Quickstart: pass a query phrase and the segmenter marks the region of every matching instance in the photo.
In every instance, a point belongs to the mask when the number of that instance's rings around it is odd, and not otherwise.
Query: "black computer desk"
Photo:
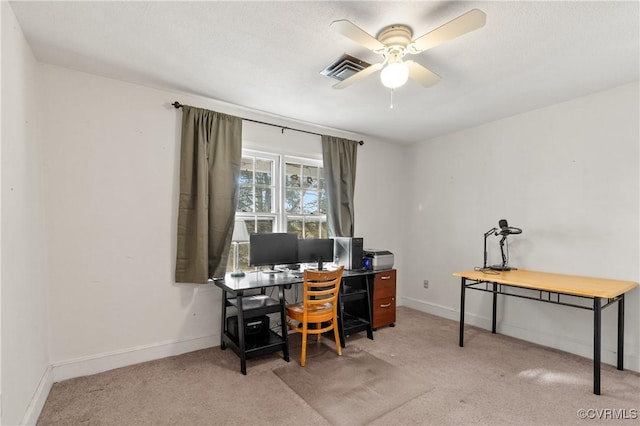
[[[233,277],[228,274],[222,279],[214,279],[214,284],[223,290],[221,301],[221,349],[225,350],[228,345],[240,358],[241,372],[246,375],[246,361],[251,358],[270,353],[282,351],[284,360],[289,362],[289,352],[286,319],[286,303],[284,295],[284,289],[304,282],[302,274],[290,271],[269,274],[259,271],[246,272],[245,277]],[[338,323],[341,347],[345,347],[345,336],[365,330],[368,338],[373,340],[371,301],[370,292],[375,271],[365,270],[344,270],[339,298],[339,314]],[[246,337],[244,324],[254,318],[279,312],[281,321],[279,333],[271,330],[259,339],[252,341]],[[237,315],[237,336],[233,336],[228,330],[227,319],[227,311],[228,307],[234,307]],[[277,300],[265,294],[267,288],[278,288]],[[260,290],[260,294],[255,294],[256,290]]]

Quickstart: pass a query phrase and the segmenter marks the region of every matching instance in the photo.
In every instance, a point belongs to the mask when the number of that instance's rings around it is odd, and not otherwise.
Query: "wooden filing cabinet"
[[[375,272],[372,296],[372,306],[373,328],[376,329],[385,326],[395,326],[396,316],[396,269]]]

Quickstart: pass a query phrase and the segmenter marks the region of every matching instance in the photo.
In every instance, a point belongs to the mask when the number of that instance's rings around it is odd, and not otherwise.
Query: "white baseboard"
[[[212,347],[218,345],[220,341],[220,336],[207,336],[179,341],[169,341],[146,345],[74,359],[52,364],[47,367],[43,375],[23,418],[22,425],[35,425],[42,411],[54,383],[63,380],[95,374],[113,369],[127,366]]]
[[[553,348],[587,358],[593,359],[593,347],[591,341],[585,342],[551,333],[544,333],[539,331],[512,326],[505,322],[501,322],[497,325],[498,333],[544,346]],[[418,299],[403,297],[401,303],[405,306],[424,312],[456,321],[460,320],[460,310],[438,305]],[[624,361],[623,359],[625,369],[640,372],[640,359],[637,348],[628,346],[630,342],[626,342]],[[471,325],[491,331],[492,319],[465,312],[465,324]],[[613,349],[602,347],[601,352],[601,359],[603,363],[615,366],[617,362],[617,348]],[[459,336],[453,336],[456,340]]]
[[[168,341],[135,347],[68,360],[52,364],[54,382],[90,375],[118,368],[194,351],[204,349],[218,345],[220,341],[220,337],[216,335],[177,341]]]
[[[460,311],[447,306],[438,305],[427,301],[407,297],[403,297],[403,304],[414,309],[434,315],[455,321],[459,321],[460,317]],[[491,319],[466,312],[465,313],[465,324],[467,324],[486,329],[490,329],[492,324]]]
[[[53,380],[52,367],[48,366],[45,370],[34,395],[26,411],[21,424],[24,425],[36,425],[38,419],[46,401],[54,382]]]
[[[218,345],[221,337],[216,335],[177,341],[169,341],[146,345],[74,359],[52,364],[47,367],[43,375],[23,418],[22,425],[35,425],[42,411],[54,383],[63,380],[95,374],[113,369],[127,366],[212,347]]]

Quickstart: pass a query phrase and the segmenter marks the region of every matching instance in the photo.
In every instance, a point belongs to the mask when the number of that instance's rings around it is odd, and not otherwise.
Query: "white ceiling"
[[[411,143],[584,95],[639,80],[640,24],[639,2],[587,1],[540,2],[428,1],[396,2],[361,1],[249,2],[91,2],[12,2],[12,7],[36,58],[40,61],[134,83],[200,95],[255,110],[336,129],[368,135],[398,143]],[[442,77],[437,85],[426,89],[411,81],[394,93],[394,109],[389,109],[390,92],[381,85],[377,74],[342,90],[331,89],[335,81],[318,73],[345,52],[371,63],[379,62],[378,56],[328,28],[331,21],[346,18],[374,36],[387,25],[399,23],[410,25],[416,38],[475,7],[487,13],[487,26],[412,57]]]

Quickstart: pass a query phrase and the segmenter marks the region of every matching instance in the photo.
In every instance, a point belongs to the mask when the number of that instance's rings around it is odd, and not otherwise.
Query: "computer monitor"
[[[323,270],[323,262],[332,262],[334,254],[334,243],[333,239],[298,239],[298,263],[304,263],[317,262],[317,270]]]
[[[270,266],[268,272],[280,272],[275,269],[275,265],[288,264],[294,264],[298,262],[298,255],[297,234],[293,233],[259,233],[250,235],[249,262],[250,266]]]

